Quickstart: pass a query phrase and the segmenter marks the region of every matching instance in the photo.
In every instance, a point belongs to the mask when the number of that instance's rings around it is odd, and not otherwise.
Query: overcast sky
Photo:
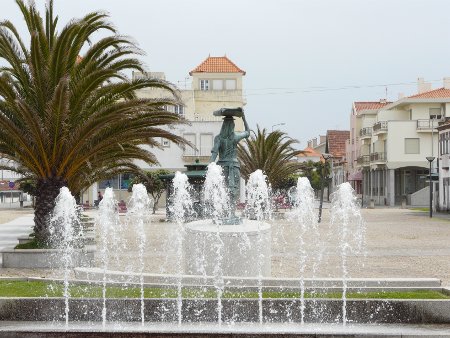
[[[397,100],[399,92],[415,94],[417,77],[433,82],[433,88],[441,87],[443,76],[450,76],[450,1],[442,0],[231,0],[224,1],[204,0],[55,0],[55,7],[61,24],[94,10],[104,10],[110,13],[112,20],[121,34],[132,36],[146,53],[143,60],[150,71],[164,71],[167,79],[183,88],[187,74],[208,56],[227,56],[248,74],[244,78],[244,88],[247,100],[246,113],[251,127],[261,126],[271,129],[274,124],[286,123],[277,127],[301,141],[299,147],[304,149],[307,140],[325,133],[327,129],[348,129],[352,101],[378,100],[386,97],[390,100]],[[0,19],[6,18],[23,27],[23,21],[14,0],[1,0]],[[45,0],[36,0],[41,9]]]

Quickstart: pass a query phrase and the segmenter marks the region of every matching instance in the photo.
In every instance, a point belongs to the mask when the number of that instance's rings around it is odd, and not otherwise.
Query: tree
[[[139,184],[139,183],[143,184],[146,188],[147,192],[153,197],[153,214],[157,213],[156,212],[159,200],[164,191],[166,190],[168,182],[160,178],[161,175],[166,175],[172,173],[169,171],[164,169],[160,169],[155,171],[147,171],[144,175],[140,174],[134,177],[127,191],[131,191],[134,184]]]
[[[304,167],[302,168],[302,172],[300,176],[305,177],[307,177],[310,182],[312,188],[316,191],[320,190],[321,189],[321,185],[322,175],[326,176],[326,172],[324,175],[324,163],[320,162],[317,162],[309,161],[305,163],[304,162]]]
[[[0,23],[0,58],[6,66],[0,68],[0,153],[13,164],[0,168],[17,171],[36,182],[35,233],[38,241],[46,245],[49,237],[48,226],[49,216],[55,205],[55,199],[61,187],[67,186],[75,195],[95,182],[123,172],[140,172],[134,160],[141,160],[148,163],[156,163],[158,159],[148,150],[153,146],[158,146],[161,137],[180,145],[187,144],[184,139],[169,132],[161,127],[182,122],[179,115],[167,112],[166,106],[179,104],[178,93],[168,82],[155,79],[130,80],[125,73],[130,70],[143,71],[142,63],[135,56],[141,52],[129,37],[119,36],[105,13],[93,12],[80,19],[72,20],[58,32],[57,27],[58,17],[53,15],[53,0],[47,3],[44,20],[34,3],[16,0],[25,21],[29,35],[29,48],[13,24],[7,20]],[[143,99],[136,96],[136,89],[158,88],[167,93],[167,98]]]
[[[241,144],[238,145],[238,157],[241,164],[241,175],[247,180],[249,175],[260,168],[265,174],[273,189],[278,189],[282,188],[286,179],[288,179],[289,175],[297,173],[302,167],[302,163],[296,162],[295,156],[302,154],[302,150],[294,150],[293,145],[299,141],[289,137],[286,133],[277,130],[269,133],[264,129],[258,127],[256,135],[252,135]]]

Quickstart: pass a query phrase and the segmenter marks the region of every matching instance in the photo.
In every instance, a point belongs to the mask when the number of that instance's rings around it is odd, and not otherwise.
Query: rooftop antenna
[[[385,98],[387,102],[388,91],[388,88],[386,85],[385,90]]]

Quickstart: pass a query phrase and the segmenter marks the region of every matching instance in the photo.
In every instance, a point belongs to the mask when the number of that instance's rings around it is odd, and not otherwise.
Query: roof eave
[[[446,98],[404,98],[390,104],[384,107],[384,109],[389,110],[396,107],[402,106],[407,104],[422,103],[450,103],[450,97]]]

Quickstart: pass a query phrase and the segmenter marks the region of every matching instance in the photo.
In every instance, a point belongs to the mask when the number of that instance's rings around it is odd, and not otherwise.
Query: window
[[[429,111],[430,119],[441,119],[442,115],[441,117],[441,109],[439,108],[429,108]]]
[[[200,81],[200,90],[205,91],[211,90],[210,89],[210,84],[209,80],[205,80],[203,79],[201,80]]]
[[[213,80],[213,90],[223,90],[223,80],[219,79],[221,80]]]
[[[232,79],[229,79],[225,81],[225,84],[226,90],[235,90],[236,88],[236,80]]]
[[[196,135],[194,134],[184,134],[183,136],[186,140],[192,144],[194,148],[188,145],[187,144],[184,151],[184,155],[187,156],[195,156],[196,154],[196,148],[195,150],[196,144]]]
[[[104,180],[100,181],[98,185],[99,189],[103,190],[109,187],[115,189],[127,190],[133,177],[131,174],[122,174],[114,176],[108,180]]]
[[[211,151],[213,144],[213,135],[211,134],[200,134],[200,156],[209,156],[211,155]]]
[[[184,116],[184,107],[180,105],[176,105],[175,107],[174,105],[174,113],[178,114],[182,116]]]
[[[164,147],[170,147],[170,141],[166,139],[161,139],[161,145]]]
[[[418,138],[405,138],[405,154],[419,154],[420,152],[420,139]]]

